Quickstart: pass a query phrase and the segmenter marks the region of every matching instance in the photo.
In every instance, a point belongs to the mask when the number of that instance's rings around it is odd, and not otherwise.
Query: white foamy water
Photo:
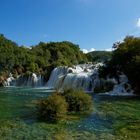
[[[54,69],[52,72],[50,77],[47,83],[44,82],[44,78],[42,75],[33,73],[28,76],[23,75],[16,78],[17,79],[13,78],[12,74],[10,74],[8,79],[5,82],[5,86],[17,86],[40,87],[44,87],[47,89],[58,90],[62,90],[65,88],[71,88],[82,89],[89,92],[90,91],[94,92],[95,87],[96,88],[100,88],[99,89],[104,86],[106,82],[111,83],[114,85],[113,90],[109,92],[104,93],[106,94],[115,95],[131,95],[133,94],[133,90],[132,90],[128,80],[127,76],[122,73],[123,74],[118,75],[119,78],[118,79],[112,78],[107,78],[105,79],[99,78],[99,69],[103,64],[101,63],[99,63],[95,65],[91,64],[84,64],[71,67],[66,66],[62,66],[55,68]]]
[[[16,78],[13,77],[12,74],[10,74],[8,79],[5,81],[4,85],[7,86],[26,86],[30,87],[31,86],[35,87],[39,87],[43,86],[44,82],[43,80],[43,76],[41,75],[37,75],[34,73],[33,73],[28,76],[22,75]]]

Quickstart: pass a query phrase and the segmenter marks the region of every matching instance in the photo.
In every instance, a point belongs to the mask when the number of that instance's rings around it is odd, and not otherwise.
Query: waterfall
[[[15,81],[15,80],[12,74],[10,73],[8,78],[7,79],[4,83],[4,86],[9,86],[14,85]]]
[[[9,76],[9,79],[8,77],[4,84],[6,86],[23,86],[32,87],[30,86],[35,87],[39,87],[44,86],[44,77],[43,76],[39,74],[40,75],[36,75],[35,73],[33,73],[31,74],[27,76],[28,75],[23,75],[19,76],[16,78],[13,77],[11,73]]]
[[[44,78],[41,74],[37,74],[33,73],[28,75],[22,75],[16,78],[15,79],[11,73],[3,85],[8,86],[21,86],[36,87],[40,87],[45,86],[46,88],[53,89],[62,90],[66,88],[71,88],[82,89],[86,91],[90,91],[98,93],[103,92],[105,92],[105,94],[116,95],[125,95],[127,94],[132,95],[133,93],[133,91],[126,75],[122,73],[119,73],[118,77],[120,77],[118,79],[114,78],[109,78],[109,76],[106,77],[106,79],[100,78],[99,75],[99,68],[104,65],[101,63],[99,63],[95,65],[91,64],[83,64],[70,67],[66,66],[62,66],[54,68],[54,69],[51,73],[51,74],[47,83],[44,82]],[[111,89],[109,88],[112,87]],[[111,90],[113,91],[108,91]]]
[[[120,95],[132,94],[133,92],[131,89],[130,83],[129,85],[127,76],[123,74],[123,73],[118,76],[119,77],[119,81],[116,80],[118,79],[113,78],[109,78],[103,79],[99,77],[99,69],[103,64],[101,63],[95,64],[97,65],[87,64],[79,65],[71,67],[58,67],[53,70],[49,79],[46,86],[49,88],[60,90],[59,89],[71,88],[82,89],[86,91],[93,91],[94,93],[94,89],[100,88],[106,86],[106,84],[110,84],[113,85],[113,90],[108,92],[105,92],[105,94],[116,95]]]
[[[129,82],[127,76],[126,75],[122,73],[123,74],[119,75],[119,83],[115,84],[113,90],[109,92],[105,93],[107,94],[112,95],[133,95],[133,91],[134,92],[131,87],[131,85],[127,82]]]
[[[96,79],[99,79],[98,74],[98,70],[101,65],[102,65],[101,63],[96,65],[88,64],[79,65],[71,67],[58,67],[53,70],[49,80],[47,84],[47,88],[48,87],[56,89],[73,88],[79,88],[87,91],[91,91],[95,85],[96,84],[97,84]],[[93,84],[94,82],[95,84]]]
[[[56,86],[58,83],[60,78],[66,74],[67,74],[67,68],[69,67],[57,67],[59,68],[55,68],[52,72],[48,82],[47,83],[47,87],[50,88],[56,88]]]

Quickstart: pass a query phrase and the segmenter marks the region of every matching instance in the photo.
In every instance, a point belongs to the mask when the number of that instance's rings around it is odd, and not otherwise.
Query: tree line
[[[47,69],[51,71],[52,68],[62,65],[67,65],[69,66],[75,64],[83,63],[87,62],[87,59],[85,55],[80,49],[78,45],[72,43],[67,41],[59,42],[51,42],[47,43],[41,42],[37,45],[29,47],[21,46],[19,46],[14,42],[6,38],[4,35],[0,34],[0,73],[7,73],[11,72],[17,75],[33,72],[40,73],[44,72]]]

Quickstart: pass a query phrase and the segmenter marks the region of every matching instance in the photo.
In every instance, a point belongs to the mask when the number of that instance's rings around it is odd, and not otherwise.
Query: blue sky
[[[71,41],[79,45],[81,49],[90,50],[103,50],[111,48],[113,43],[117,41],[121,40],[127,35],[131,35],[140,36],[140,0],[0,0],[0,33],[3,33],[5,36],[21,45],[29,46],[34,45],[42,41],[46,42],[55,41]]]

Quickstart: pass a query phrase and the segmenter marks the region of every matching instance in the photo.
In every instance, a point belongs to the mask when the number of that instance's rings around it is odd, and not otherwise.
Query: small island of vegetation
[[[91,96],[85,93],[84,91],[80,90],[69,89],[65,89],[64,92],[61,93],[57,92],[54,93],[46,99],[44,99],[38,102],[37,106],[38,110],[38,115],[39,119],[47,121],[51,122],[49,121],[57,122],[62,120],[69,119],[68,115],[69,116],[74,115],[86,115],[90,113],[92,111],[93,107],[92,108],[93,102]]]

